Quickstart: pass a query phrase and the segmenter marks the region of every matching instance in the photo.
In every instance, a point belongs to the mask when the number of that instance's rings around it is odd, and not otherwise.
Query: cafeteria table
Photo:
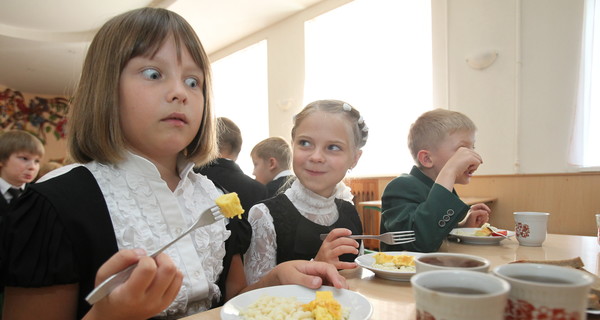
[[[600,247],[596,237],[553,234],[549,234],[541,247],[528,247],[520,246],[514,237],[503,240],[498,244],[488,245],[476,245],[446,240],[442,245],[439,251],[444,252],[465,253],[480,256],[488,259],[491,263],[490,270],[497,266],[517,260],[560,260],[580,257],[584,263],[586,270],[597,275],[600,273]],[[373,306],[372,320],[415,320],[415,303],[410,282],[405,282],[382,279],[374,275],[372,271],[359,267],[352,270],[343,270],[339,272],[346,277],[351,290],[362,293]],[[207,320],[220,319],[220,308],[211,310],[184,318],[186,320]]]

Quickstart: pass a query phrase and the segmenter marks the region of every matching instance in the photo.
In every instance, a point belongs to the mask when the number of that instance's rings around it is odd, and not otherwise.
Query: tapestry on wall
[[[16,129],[24,130],[31,133],[40,139],[42,143],[46,144],[47,135],[51,134],[58,140],[65,138],[65,133],[67,118],[68,106],[68,102],[67,98],[57,97],[51,99],[36,97],[26,102],[22,93],[8,88],[0,93],[0,130],[5,131]]]

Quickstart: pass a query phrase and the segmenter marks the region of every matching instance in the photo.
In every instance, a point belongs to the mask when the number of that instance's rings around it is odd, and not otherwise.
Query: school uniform
[[[267,198],[271,198],[283,192],[289,188],[292,184],[292,183],[295,178],[291,170],[284,170],[278,174],[270,181],[266,184],[267,192]]]
[[[382,251],[404,251],[430,252],[437,251],[452,229],[456,227],[459,222],[465,218],[470,206],[461,201],[454,189],[451,193],[444,187],[434,182],[414,165],[410,174],[404,174],[391,181],[386,187],[382,196],[382,213],[380,229],[381,233],[392,231],[414,230],[416,241],[407,244],[393,245],[381,244]]]
[[[340,227],[350,229],[353,234],[362,234],[362,225],[354,205],[348,201],[352,196],[346,186],[342,183],[338,184],[332,196],[328,198],[323,197],[307,189],[296,179],[284,193],[256,205],[250,210],[248,219],[252,227],[252,238],[249,249],[244,256],[246,278],[249,284],[256,282],[279,263],[290,260],[297,259],[309,260],[315,257],[322,243],[318,235]],[[339,260],[346,261],[354,261],[357,255],[342,255]]]
[[[77,317],[81,318],[91,308],[84,298],[94,287],[95,275],[100,266],[120,249],[143,248],[148,252],[156,250],[191,225],[203,210],[214,205],[214,200],[221,194],[210,180],[192,172],[193,164],[181,161],[179,167],[181,180],[174,192],[170,190],[153,164],[144,158],[129,153],[127,160],[117,165],[107,165],[91,162],[52,179],[32,185],[11,210],[0,230],[0,256],[2,263],[0,274],[0,285],[19,287],[41,287],[65,284],[79,284]],[[226,226],[227,218],[210,225],[198,228],[165,251],[184,274],[183,283],[174,301],[161,316],[180,317],[197,313],[222,303],[225,295],[224,279],[227,275],[232,256],[245,253],[251,235],[232,235]],[[232,239],[240,243],[229,243]]]
[[[0,192],[2,196],[0,198],[0,222],[3,216],[8,212],[9,204],[23,192],[28,184],[23,184],[22,186],[16,187],[12,185],[5,180],[0,177]]]

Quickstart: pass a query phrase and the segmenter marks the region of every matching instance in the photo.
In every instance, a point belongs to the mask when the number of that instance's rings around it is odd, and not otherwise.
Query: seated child
[[[294,176],[290,169],[291,147],[282,137],[270,137],[260,142],[252,149],[251,154],[254,167],[254,173],[256,180],[266,185],[268,199],[284,191],[291,186]]]
[[[40,160],[44,155],[45,149],[40,140],[28,132],[20,130],[11,130],[0,135],[0,191],[3,195],[0,198],[0,220],[7,211],[9,203],[21,194],[29,183],[30,183],[37,177],[40,166]]]
[[[411,127],[408,138],[409,149],[416,163],[409,174],[404,174],[391,181],[385,188],[382,198],[381,234],[390,231],[415,230],[416,242],[399,245],[388,245],[381,243],[382,251],[406,250],[410,251],[427,252],[437,251],[451,230],[456,227],[479,227],[488,221],[490,210],[485,204],[481,203],[470,207],[461,200],[454,189],[454,184],[469,184],[472,175],[482,162],[482,158],[474,149],[476,127],[470,119],[461,113],[442,109],[437,109],[422,114]]]
[[[252,227],[252,238],[250,246],[244,257],[246,275],[248,283],[253,283],[280,263],[294,259],[314,260],[331,263],[338,269],[356,268],[354,260],[359,252],[359,242],[344,236],[352,234],[362,234],[362,225],[354,205],[348,201],[352,196],[342,181],[348,170],[356,165],[362,153],[361,148],[365,145],[368,133],[368,129],[359,112],[349,104],[336,100],[320,100],[308,104],[300,113],[295,116],[292,130],[293,168],[297,178],[286,191],[251,208],[248,220]],[[323,242],[320,238],[320,234],[329,234]]]

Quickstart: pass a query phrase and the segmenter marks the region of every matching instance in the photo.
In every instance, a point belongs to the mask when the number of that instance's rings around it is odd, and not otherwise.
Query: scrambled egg
[[[221,212],[225,217],[230,218],[237,216],[240,220],[242,214],[244,210],[241,206],[237,193],[233,192],[231,193],[225,194],[218,197],[215,202],[219,207]]]
[[[302,306],[304,310],[312,312],[316,320],[342,320],[343,318],[341,305],[333,297],[333,293],[330,291],[316,291],[316,299]]]
[[[480,229],[475,231],[474,234],[476,236],[489,236],[491,235],[493,231],[489,228],[490,226],[489,222],[482,225],[482,226]]]
[[[409,255],[389,255],[382,252],[379,252],[374,255],[375,260],[375,264],[380,264],[393,263],[397,267],[404,266],[408,266],[410,267],[415,266],[414,257]]]

